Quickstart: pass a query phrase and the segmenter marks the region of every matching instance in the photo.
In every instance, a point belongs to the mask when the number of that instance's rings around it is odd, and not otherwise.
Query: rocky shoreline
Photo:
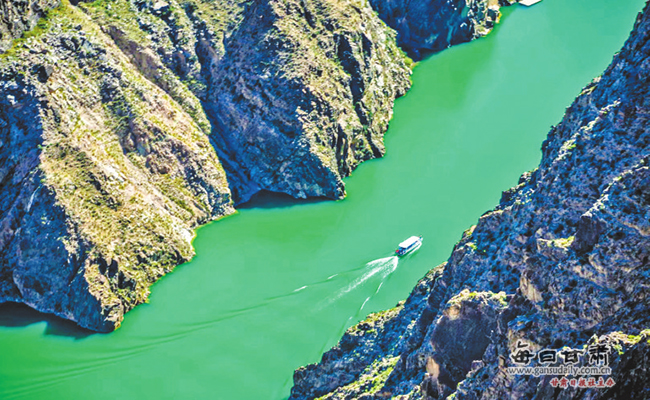
[[[650,313],[650,126],[648,122],[650,75],[650,5],[646,5],[636,22],[632,34],[603,75],[587,85],[543,143],[540,167],[521,176],[518,186],[504,192],[500,204],[464,233],[448,261],[432,270],[417,285],[408,299],[393,310],[372,315],[347,331],[339,343],[323,355],[322,362],[297,369],[290,399],[439,399],[649,399]],[[525,347],[533,355],[543,350],[581,354],[587,362],[611,367],[611,385],[597,386],[598,373],[593,385],[556,381],[564,374],[517,374],[510,368],[525,365],[533,367],[552,366],[556,363],[533,357],[519,365],[516,357]]]
[[[500,7],[509,6],[517,2],[517,0],[429,0],[414,2],[401,0],[395,1],[371,0],[371,5],[378,13],[379,17],[398,33],[397,44],[413,58],[419,60],[429,54],[440,51],[453,45],[466,42],[487,35],[500,20]]]

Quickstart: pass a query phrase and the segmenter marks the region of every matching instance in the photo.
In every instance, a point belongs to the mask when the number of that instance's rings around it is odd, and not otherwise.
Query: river
[[[505,10],[501,25],[488,37],[444,51],[418,64],[413,75],[413,89],[395,104],[395,114],[386,137],[387,156],[361,165],[346,182],[348,197],[341,201],[296,202],[279,196],[258,197],[235,215],[201,228],[194,242],[198,255],[153,286],[150,302],[128,313],[121,328],[110,334],[87,334],[69,323],[13,305],[0,306],[0,399],[285,399],[289,393],[294,368],[319,360],[322,353],[337,342],[344,330],[370,312],[388,308],[405,298],[418,279],[447,258],[463,231],[473,225],[481,214],[497,205],[501,192],[516,184],[520,174],[539,164],[541,142],[585,84],[602,72],[628,35],[643,0],[546,0],[530,8],[516,5]],[[424,235],[424,244],[418,252],[400,260],[390,257],[397,243],[414,234]]]

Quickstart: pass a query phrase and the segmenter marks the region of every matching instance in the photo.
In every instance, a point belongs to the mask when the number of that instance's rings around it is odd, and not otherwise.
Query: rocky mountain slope
[[[488,34],[500,18],[500,7],[511,5],[519,0],[426,0],[420,1],[398,0],[393,1],[381,0],[369,0],[372,6],[386,23],[398,32],[397,40],[399,45],[414,59],[420,59],[428,54],[439,51],[455,44],[463,43]]]
[[[79,10],[65,5],[51,12],[47,22],[41,22],[36,33],[4,58],[0,70],[0,180],[2,184],[0,247],[0,299],[12,301],[21,301],[39,310],[55,313],[97,330],[111,330],[120,322],[124,313],[146,299],[151,284],[174,266],[192,258],[192,228],[213,219],[234,212],[224,171],[206,134],[201,129],[201,116],[194,117],[162,90],[142,77],[122,52]]]
[[[26,0],[20,1],[2,0],[0,3],[0,53],[9,49],[12,45],[13,40],[20,37],[25,31],[29,31],[35,27],[40,18],[44,17],[47,11],[60,4],[60,0]]]
[[[384,24],[367,2],[360,0],[250,0],[228,1],[186,0],[98,0],[93,2],[25,0],[0,0],[0,229],[0,302],[22,302],[42,312],[54,313],[93,330],[109,331],[120,325],[125,313],[147,299],[150,284],[194,254],[191,242],[194,227],[234,212],[234,206],[261,190],[287,193],[295,197],[341,198],[346,194],[342,180],[362,161],[384,155],[383,136],[391,117],[394,99],[409,90],[410,60],[396,45],[395,32]]]
[[[433,269],[418,284],[408,299],[393,310],[371,316],[348,330],[337,346],[325,353],[321,362],[295,371],[291,399],[438,399],[650,399],[650,165],[650,3],[638,18],[632,34],[603,75],[588,85],[571,105],[561,123],[552,129],[542,147],[543,157],[538,169],[522,174],[519,185],[504,193],[498,207],[482,216],[476,225],[465,232],[447,262]],[[587,373],[581,387],[579,376],[562,384],[562,373],[543,375],[520,374],[507,368],[519,366],[559,366],[609,365],[612,374]],[[517,358],[526,349],[533,356],[542,350],[560,351],[555,362],[533,357]],[[604,375],[616,384],[597,388],[597,379]],[[592,387],[588,382],[588,376],[595,377]],[[571,359],[561,351],[579,358]]]

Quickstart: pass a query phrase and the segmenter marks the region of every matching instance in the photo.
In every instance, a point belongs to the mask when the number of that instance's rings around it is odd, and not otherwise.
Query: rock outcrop
[[[38,310],[76,321],[81,326],[105,332],[118,327],[125,313],[148,298],[149,286],[173,267],[193,257],[191,242],[195,226],[232,213],[235,206],[261,190],[286,193],[298,198],[312,197],[341,198],[346,194],[342,180],[362,161],[384,155],[383,136],[392,115],[393,101],[410,88],[410,60],[396,45],[395,32],[380,20],[367,1],[357,0],[257,0],[251,1],[153,0],[24,0],[0,2],[0,258],[0,302],[22,302]]]
[[[345,194],[341,178],[347,176],[360,162],[384,155],[383,135],[392,116],[392,106],[395,98],[404,94],[410,85],[410,70],[405,63],[406,59],[395,44],[394,35],[373,13],[367,2],[322,0],[310,1],[277,0],[252,4],[246,11],[242,24],[225,42],[225,57],[220,61],[206,54],[207,62],[215,66],[206,77],[209,92],[204,103],[214,123],[216,145],[233,174],[234,194],[240,202],[261,189],[287,193],[298,198],[315,197],[342,198]]]
[[[176,265],[192,258],[193,227],[233,212],[226,176],[207,135],[200,128],[201,118],[194,118],[168,95],[141,75],[112,41],[80,11],[67,4],[51,12],[41,34],[27,39],[3,59],[0,69],[0,175],[2,198],[0,204],[0,301],[24,302],[36,309],[69,318],[86,327],[103,331],[113,330],[120,322],[125,312],[146,300],[150,285]]]
[[[48,10],[52,9],[60,4],[60,0],[22,0],[18,1],[8,0],[2,0],[0,3],[0,53],[4,52],[10,48],[14,39],[21,37],[24,32],[30,31],[35,28],[40,18],[44,16]]]
[[[518,186],[504,192],[499,206],[482,216],[477,224],[465,232],[446,263],[432,271],[421,281],[403,306],[409,313],[392,313],[372,333],[363,331],[365,321],[350,329],[336,346],[324,355],[321,363],[296,370],[291,398],[370,399],[388,398],[417,399],[455,398],[460,399],[612,399],[649,398],[650,294],[650,130],[648,115],[650,108],[650,3],[638,18],[632,34],[603,75],[587,86],[566,112],[564,119],[550,132],[542,147],[543,157],[538,168],[522,175]],[[542,349],[579,349],[591,361],[587,348],[604,349],[601,356],[609,361],[614,387],[559,387],[551,375],[519,375],[507,368],[517,366],[512,357],[523,345],[536,352]],[[534,358],[528,366],[552,366]],[[390,361],[390,370],[381,367]]]
[[[195,226],[234,212],[231,188],[237,202],[262,189],[287,193],[297,197],[318,196],[339,198],[345,195],[341,179],[363,160],[383,155],[382,137],[392,113],[393,100],[408,89],[410,71],[392,33],[364,2],[180,2],[130,2],[120,0],[72,5],[65,0],[3,54],[0,64],[0,177],[3,198],[0,204],[0,301],[22,302],[36,309],[68,318],[87,328],[107,332],[119,326],[125,312],[147,299],[150,285],[175,266],[193,257],[191,242]]]
[[[376,17],[368,3],[357,1],[314,0],[310,1],[269,0],[226,2],[179,1],[155,2],[115,0],[109,9],[101,3],[79,4],[130,59],[143,75],[166,91],[193,114],[206,112],[210,125],[211,141],[225,167],[235,203],[243,203],[260,190],[285,193],[300,198],[312,197],[341,198],[345,195],[343,180],[361,161],[384,155],[383,136],[392,115],[393,100],[410,88],[408,59],[395,44],[395,33]],[[188,87],[200,102],[186,100],[188,96],[179,89],[179,85]]]
[[[370,0],[372,6],[386,23],[398,32],[397,40],[399,45],[413,58],[418,60],[430,53],[437,52],[456,44],[463,43],[488,34],[499,21],[500,17],[500,7],[513,4],[519,0],[427,0],[421,1],[395,0]]]

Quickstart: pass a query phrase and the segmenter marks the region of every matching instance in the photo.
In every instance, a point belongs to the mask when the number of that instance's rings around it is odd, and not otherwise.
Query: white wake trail
[[[382,281],[396,269],[398,264],[398,256],[392,256],[370,261],[372,262],[367,263],[364,269],[364,273],[345,287],[340,289],[336,294],[329,298],[321,308],[331,304],[346,294],[352,291],[374,276],[379,275],[381,276]],[[377,292],[383,283],[382,282],[376,292]],[[366,302],[370,299],[368,298]]]

